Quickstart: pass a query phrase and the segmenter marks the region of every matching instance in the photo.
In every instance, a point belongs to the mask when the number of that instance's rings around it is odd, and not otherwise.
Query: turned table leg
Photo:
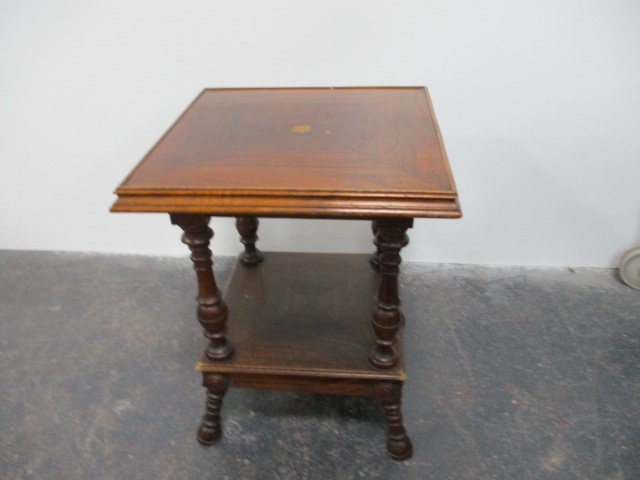
[[[381,279],[372,320],[375,344],[369,358],[371,363],[378,368],[390,368],[397,364],[398,355],[394,345],[397,333],[402,323],[403,317],[400,308],[400,301],[398,293],[398,282],[399,266],[401,262],[400,251],[409,241],[405,231],[412,226],[413,219],[393,218],[376,220],[374,230],[376,234],[374,243],[379,250],[378,258],[378,269],[381,275]]]
[[[236,217],[236,227],[241,237],[241,243],[243,243],[245,250],[240,255],[240,260],[244,265],[251,266],[261,263],[263,259],[262,253],[256,248],[255,244],[258,239],[257,232],[259,221],[257,217]]]
[[[207,397],[205,413],[198,431],[197,438],[200,443],[204,445],[211,445],[221,438],[222,433],[220,412],[222,405],[222,400],[226,392],[229,385],[229,378],[224,375],[209,373],[203,374],[203,385],[207,390]]]
[[[401,410],[401,401],[402,383],[398,382],[388,382],[376,385],[375,391],[377,396],[382,402],[386,415],[388,427],[387,442],[387,447],[389,455],[396,460],[404,460],[409,458],[412,454],[413,449],[411,441],[407,435],[403,424]]]
[[[380,266],[380,261],[379,257],[381,256],[381,248],[378,246],[376,246],[376,251],[370,258],[370,262],[374,270],[379,270]],[[377,221],[373,220],[371,224],[371,227],[374,238],[375,239],[378,233],[378,228]]]
[[[193,267],[196,272],[198,284],[198,293],[197,300],[198,304],[197,317],[205,331],[204,336],[209,339],[210,343],[206,351],[206,355],[209,360],[216,361],[223,360],[231,356],[234,347],[226,339],[226,322],[228,315],[227,307],[217,286],[213,271],[212,251],[208,248],[210,240],[213,236],[213,232],[208,226],[210,216],[194,214],[171,214],[172,223],[179,226],[184,232],[181,240],[190,248]]]

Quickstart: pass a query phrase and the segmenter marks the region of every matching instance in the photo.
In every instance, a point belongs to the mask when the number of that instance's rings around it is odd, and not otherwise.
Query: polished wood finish
[[[373,315],[372,323],[375,334],[375,345],[369,357],[372,364],[379,368],[390,368],[398,362],[398,354],[395,347],[395,338],[403,319],[398,291],[398,282],[399,266],[401,261],[400,250],[409,242],[405,231],[413,225],[413,219],[400,218],[402,219],[381,219],[375,222],[375,242],[378,252],[375,257],[377,267],[381,274],[381,281],[376,300],[376,308]]]
[[[238,347],[233,357],[224,362],[206,361],[198,364],[197,370],[228,374],[300,375],[312,377],[388,380],[404,380],[403,363],[399,362],[392,368],[381,370],[367,361],[372,345],[372,328],[370,320],[375,307],[372,301],[381,282],[380,275],[371,269],[367,254],[315,254],[280,252],[266,252],[264,262],[249,269],[240,263],[235,266],[224,293],[229,310],[228,333]],[[401,338],[394,338],[395,346],[401,343]]]
[[[203,91],[116,191],[119,197],[111,211],[135,212],[199,213],[231,216],[357,218],[396,216],[457,218],[460,214],[455,187],[427,90],[421,87],[401,88],[212,89]]]
[[[380,266],[380,257],[382,252],[380,247],[376,245],[376,250],[370,258],[370,262],[372,266],[375,270],[379,270]],[[375,240],[378,234],[378,228],[377,223],[375,220],[371,222],[371,228],[374,238],[374,244],[376,243]]]
[[[369,320],[372,309],[371,299],[384,281],[379,274],[371,269],[368,255],[334,254],[301,254],[266,252],[262,264],[247,269],[240,261],[235,268],[224,294],[230,310],[229,335],[241,346],[233,357],[224,362],[212,361],[203,355],[195,369],[206,375],[218,375],[228,379],[231,387],[271,390],[301,391],[313,393],[372,396],[380,399],[388,416],[388,454],[397,459],[409,458],[412,447],[403,425],[400,410],[400,392],[406,376],[402,359],[401,337],[396,334],[401,325],[397,325],[391,342],[395,356],[394,362],[379,369],[368,361],[372,332]],[[220,429],[219,410],[221,395],[217,382],[215,393],[209,386],[207,409],[200,432],[210,432],[206,438],[218,437]],[[287,301],[281,301],[285,294]]]
[[[413,450],[402,421],[401,392],[405,379],[402,345],[403,317],[398,289],[400,254],[415,217],[458,218],[461,214],[454,182],[427,90],[421,87],[369,88],[212,89],[203,91],[118,188],[113,212],[166,212],[183,231],[182,241],[189,247],[198,282],[197,315],[209,343],[196,367],[202,373],[207,395],[206,410],[197,437],[202,444],[212,444],[222,436],[220,409],[228,386],[378,397],[385,410],[388,425],[387,450],[398,461],[409,457]],[[376,252],[370,257],[359,255],[287,254],[263,253],[256,247],[259,217],[341,218],[371,220]],[[210,216],[234,216],[243,248],[223,298],[216,283],[212,267]]]
[[[402,383],[398,382],[388,382],[376,384],[375,393],[381,401],[384,407],[388,425],[387,448],[391,457],[397,460],[404,460],[410,457],[413,451],[412,443],[407,434],[403,424],[401,410],[401,401]]]
[[[257,232],[259,224],[259,220],[255,217],[236,217],[236,227],[241,237],[241,241],[245,247],[245,251],[240,254],[239,260],[245,265],[250,266],[260,263],[263,259],[262,253],[256,248],[255,244],[258,239]]]
[[[184,232],[182,240],[192,252],[191,258],[198,282],[198,293],[197,300],[198,304],[197,317],[205,331],[204,336],[210,340],[205,356],[212,360],[223,360],[232,355],[233,348],[226,338],[226,324],[228,313],[228,309],[222,297],[214,277],[212,255],[209,245],[210,240],[213,236],[213,230],[208,227],[209,217],[204,215],[178,214],[171,214],[172,223],[179,226]]]
[[[210,445],[218,441],[222,435],[222,431],[220,413],[222,405],[222,400],[226,392],[229,385],[229,376],[208,373],[203,375],[203,385],[207,390],[207,397],[205,413],[202,420],[197,436],[198,441],[204,445]]]

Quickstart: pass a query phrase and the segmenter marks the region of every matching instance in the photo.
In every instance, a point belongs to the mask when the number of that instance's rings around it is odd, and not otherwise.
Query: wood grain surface
[[[369,88],[208,89],[203,91],[118,188],[115,192],[119,197],[111,210],[119,212],[171,212],[234,215],[346,218],[370,218],[386,216],[437,217],[460,217],[456,190],[427,90],[421,87]]]

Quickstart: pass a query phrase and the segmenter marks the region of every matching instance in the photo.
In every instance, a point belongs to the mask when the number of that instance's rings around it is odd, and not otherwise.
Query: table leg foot
[[[206,409],[197,436],[197,440],[204,445],[210,445],[215,443],[221,438],[222,434],[221,420],[220,413],[222,405],[222,400],[225,394],[229,384],[228,378],[222,375],[214,374],[204,374],[203,379],[203,384],[207,389],[207,394]]]
[[[405,460],[411,457],[413,452],[412,444],[403,425],[401,409],[401,397],[402,383],[380,383],[376,388],[376,393],[383,405],[385,412],[388,426],[387,443],[387,449],[390,456],[396,460]]]
[[[255,244],[258,239],[257,232],[259,221],[257,217],[236,217],[236,227],[241,237],[241,242],[246,249],[241,253],[239,258],[242,264],[249,266],[257,265],[263,261],[263,255],[261,251],[256,248]]]

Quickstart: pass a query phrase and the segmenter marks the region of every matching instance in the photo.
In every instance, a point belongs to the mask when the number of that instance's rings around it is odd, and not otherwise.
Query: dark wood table
[[[382,88],[210,89],[203,91],[118,188],[112,212],[166,212],[183,231],[182,241],[189,247],[198,282],[197,315],[209,343],[197,365],[207,391],[206,411],[197,436],[200,443],[211,444],[221,437],[220,410],[223,397],[228,387],[300,391],[317,393],[376,396],[383,403],[388,423],[387,447],[391,457],[401,460],[410,457],[413,449],[402,422],[400,402],[405,373],[403,363],[401,331],[404,320],[398,290],[400,251],[408,242],[407,232],[416,217],[458,218],[461,214],[455,187],[427,91],[420,87]],[[263,253],[256,248],[258,217],[333,218],[371,221],[376,251],[372,256],[340,254]],[[234,216],[244,248],[223,296],[216,283],[209,242],[214,232],[208,227],[210,216]]]

